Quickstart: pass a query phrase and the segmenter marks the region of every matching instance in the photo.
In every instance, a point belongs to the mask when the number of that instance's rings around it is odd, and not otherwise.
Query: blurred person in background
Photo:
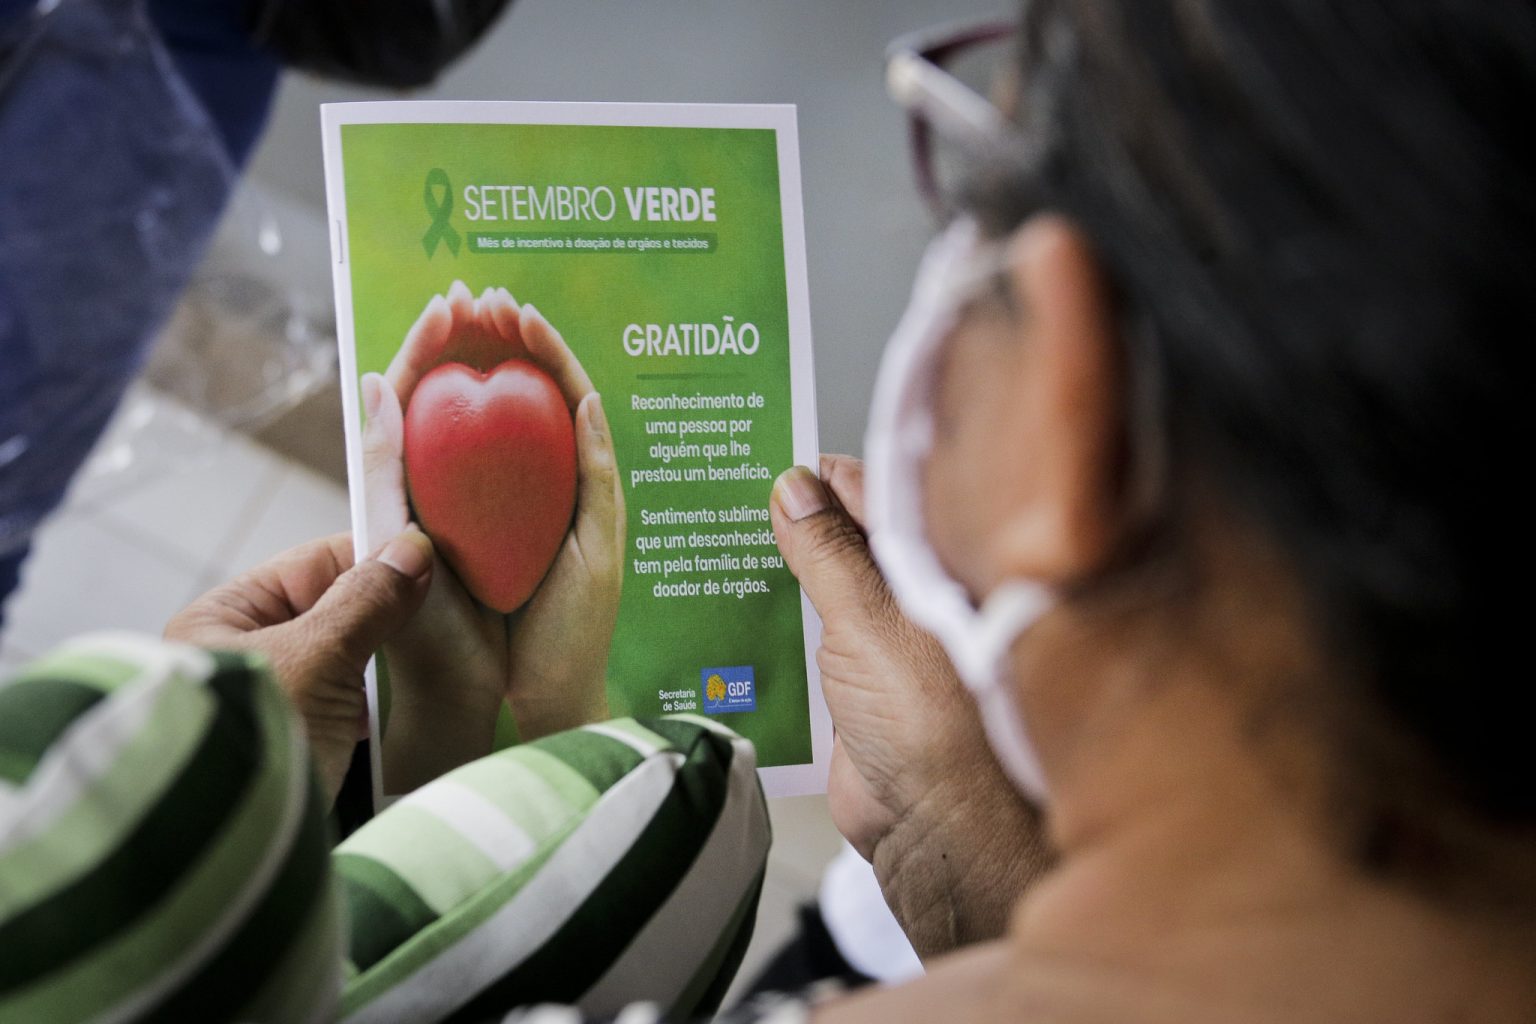
[[[0,623],[5,598],[16,588],[34,530],[62,500],[71,479],[102,431],[200,260],[235,182],[263,131],[281,71],[286,65],[345,80],[401,88],[426,84],[482,36],[509,0],[407,0],[362,10],[341,0],[0,0]]]

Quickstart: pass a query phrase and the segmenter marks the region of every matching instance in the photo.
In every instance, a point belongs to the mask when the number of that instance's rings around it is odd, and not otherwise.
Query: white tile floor
[[[297,543],[348,528],[349,512],[345,489],[236,433],[228,432],[145,387],[132,391],[62,510],[40,531],[19,592],[9,602],[0,645],[0,676],[71,635],[98,629],[133,629],[158,633],[171,615],[207,588]],[[822,870],[841,844],[820,796],[774,800],[770,806],[775,838],[754,938],[729,1001],[794,931],[796,905],[814,897]]]
[[[38,533],[34,552],[24,567],[21,590],[8,603],[3,648],[8,658],[35,656],[70,635],[98,629],[122,628],[159,632],[170,615],[212,585],[302,540],[347,528],[348,509],[345,490],[240,435],[229,432],[145,388],[132,391],[77,483],[65,505]]]

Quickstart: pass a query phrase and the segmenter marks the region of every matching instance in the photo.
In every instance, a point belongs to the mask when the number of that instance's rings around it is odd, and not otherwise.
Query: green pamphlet
[[[793,107],[499,102],[386,102],[325,105],[322,110],[352,510],[359,559],[414,522],[432,539],[438,560],[424,607],[374,661],[368,680],[375,806],[496,748],[576,725],[685,713],[723,724],[752,740],[770,796],[824,791],[831,735],[814,659],[820,623],[778,554],[767,509],[772,480],[792,463],[815,465],[817,440],[797,139]],[[643,750],[646,731],[621,724],[593,724]]]

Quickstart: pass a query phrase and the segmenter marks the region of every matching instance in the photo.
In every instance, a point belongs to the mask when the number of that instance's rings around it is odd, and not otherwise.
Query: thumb
[[[585,561],[594,572],[617,577],[622,564],[625,530],[624,502],[611,434],[599,394],[592,391],[580,401],[575,418],[577,436],[578,484],[574,530]]]
[[[294,623],[306,629],[317,648],[326,648],[360,670],[377,649],[403,626],[426,596],[433,566],[433,548],[430,539],[412,524],[371,557],[360,562],[339,576],[310,611]]]
[[[409,516],[404,477],[403,448],[403,416],[398,395],[386,378],[376,373],[368,373],[360,379],[360,390],[366,415],[363,431],[363,459],[366,525],[368,537],[393,537],[405,528]]]
[[[832,501],[821,481],[805,467],[793,466],[776,479],[770,501],[770,514],[781,554],[824,620],[835,616],[868,614],[888,593],[886,585],[872,559],[864,536],[844,508]]]

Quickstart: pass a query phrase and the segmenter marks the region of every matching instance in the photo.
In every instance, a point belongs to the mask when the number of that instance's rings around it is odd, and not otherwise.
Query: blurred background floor
[[[348,527],[340,406],[333,367],[333,318],[317,104],[326,101],[387,98],[382,92],[289,75],[284,80],[269,129],[202,273],[168,331],[146,384],[135,387],[67,505],[41,532],[0,638],[0,672],[72,634],[101,627],[160,631],[169,615],[206,588],[294,544]],[[519,0],[486,40],[421,98],[592,100],[796,103],[800,127],[819,411],[823,450],[859,452],[875,361],[901,310],[929,227],[910,185],[904,121],[883,91],[882,56],[890,38],[950,20],[1011,13],[1012,4],[971,0],[775,0],[655,0],[633,5],[603,0]],[[756,933],[741,979],[748,977],[793,929],[795,904],[813,896],[822,868],[839,847],[821,797],[774,801],[775,842]],[[234,407],[228,388],[275,400]]]

